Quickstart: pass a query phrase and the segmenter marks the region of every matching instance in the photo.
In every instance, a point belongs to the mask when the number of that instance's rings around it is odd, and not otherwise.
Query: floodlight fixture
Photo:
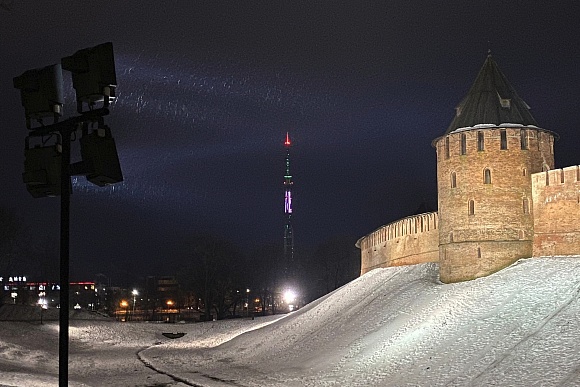
[[[109,127],[105,125],[101,125],[90,133],[83,134],[80,140],[81,152],[82,159],[88,166],[86,177],[88,181],[98,186],[104,186],[113,184],[124,181],[120,165],[116,146]]]
[[[23,179],[27,189],[34,198],[59,196],[61,193],[61,170],[62,156],[61,149],[59,144],[44,147],[38,146],[29,149],[29,137],[26,138],[25,157]]]
[[[93,47],[80,50],[70,56],[61,59],[62,69],[72,72],[73,86],[76,92],[77,104],[77,110],[80,114],[84,113],[83,108],[84,104],[88,105],[89,111],[93,109],[95,104],[103,101],[103,107],[107,107],[111,101],[115,99],[115,89],[117,85],[113,49],[112,42],[108,42]]]
[[[57,122],[62,113],[64,101],[62,81],[62,69],[60,63],[42,68],[29,70],[17,77],[13,78],[13,83],[14,87],[20,90],[22,106],[25,108],[26,125],[29,130],[32,130],[32,121],[36,120],[42,125],[42,119],[46,117],[53,117],[53,122]]]

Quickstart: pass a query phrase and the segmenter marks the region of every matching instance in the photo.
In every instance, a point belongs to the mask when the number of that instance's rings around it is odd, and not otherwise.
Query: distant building
[[[444,134],[431,142],[437,154],[438,212],[430,212],[407,217],[388,224],[359,239],[356,245],[361,249],[361,275],[375,268],[429,262],[440,262],[440,281],[448,283],[474,279],[496,272],[520,259],[535,256],[580,255],[580,165],[554,170],[554,142],[559,136],[550,130],[539,127],[530,112],[530,108],[518,95],[489,54],[467,96],[457,106],[455,116]]]
[[[6,277],[0,276],[1,303],[8,303],[28,305],[37,305],[41,304],[47,307],[55,307],[59,306],[60,300],[60,286],[57,282],[35,281],[30,281],[26,276],[10,276]],[[99,306],[99,298],[94,282],[70,282],[70,308],[90,310],[97,310]]]
[[[168,321],[175,322],[178,317],[182,305],[180,305],[179,283],[175,276],[148,276],[146,279],[145,292],[141,306],[143,309],[143,318],[146,320]]]

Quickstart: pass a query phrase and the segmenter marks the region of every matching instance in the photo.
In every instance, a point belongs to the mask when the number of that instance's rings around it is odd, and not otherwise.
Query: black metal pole
[[[59,387],[68,387],[68,358],[69,336],[69,244],[70,212],[70,173],[69,169],[70,161],[70,152],[71,132],[74,128],[74,124],[72,129],[68,128],[60,129],[62,150],[61,179],[61,207],[60,252],[60,300],[59,323]]]

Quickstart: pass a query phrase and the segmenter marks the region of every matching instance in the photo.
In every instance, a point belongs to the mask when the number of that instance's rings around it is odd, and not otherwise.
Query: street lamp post
[[[137,290],[135,289],[132,290],[133,300],[133,304],[132,319],[134,319],[135,315],[136,297],[139,294]]]
[[[61,59],[61,64],[54,65],[39,69],[29,70],[14,79],[14,87],[20,90],[22,104],[25,110],[26,124],[29,134],[25,140],[25,156],[23,180],[33,198],[61,196],[60,248],[60,288],[59,335],[59,387],[68,386],[69,304],[69,252],[71,175],[85,175],[91,183],[101,186],[118,182],[123,180],[115,145],[109,129],[104,123],[104,116],[109,114],[108,107],[115,94],[116,78],[112,44],[107,43],[79,51],[73,55]],[[77,111],[81,116],[72,117],[60,122],[64,103],[64,96],[62,82],[62,69],[71,71],[77,99]],[[82,161],[71,164],[70,145],[72,134],[79,130],[83,133],[80,139]],[[56,144],[46,145],[48,140],[56,138]],[[36,140],[39,144],[30,148],[30,140]],[[52,118],[52,124],[45,125],[43,120]],[[102,108],[94,109],[96,103],[103,103]],[[83,110],[84,104],[88,105],[88,110]]]
[[[123,300],[119,303],[123,311],[124,309],[124,321],[127,322],[128,318],[127,318],[128,313],[128,309],[129,303],[125,300]]]

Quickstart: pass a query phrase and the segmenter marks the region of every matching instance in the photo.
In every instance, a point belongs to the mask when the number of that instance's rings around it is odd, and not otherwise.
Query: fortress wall
[[[439,239],[438,224],[438,212],[431,212],[404,218],[381,227],[358,241],[356,245],[361,249],[361,275],[375,268],[416,264],[428,262],[437,262],[439,253],[438,246]]]
[[[546,172],[537,173],[532,175],[532,184],[534,227],[533,256],[574,255],[580,254],[580,166],[572,166],[562,169],[550,170]]]

